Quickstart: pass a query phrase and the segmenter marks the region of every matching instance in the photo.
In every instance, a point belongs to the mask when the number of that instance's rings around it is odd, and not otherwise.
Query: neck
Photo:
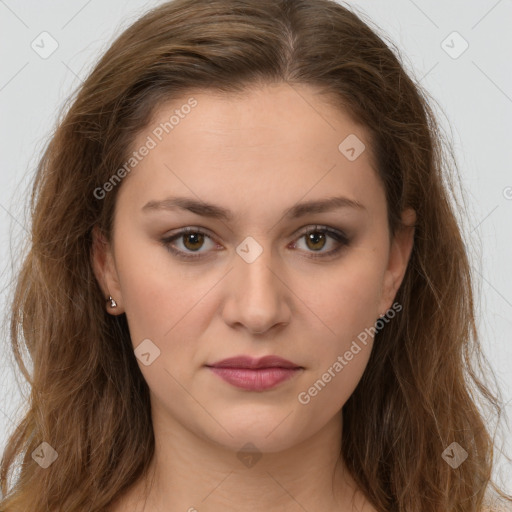
[[[206,510],[236,510],[242,512],[250,512],[257,510],[292,512],[303,509],[309,512],[336,510],[352,510],[354,496],[357,488],[354,481],[346,470],[340,455],[342,428],[342,414],[338,414],[311,438],[307,439],[296,445],[277,451],[251,451],[243,442],[244,452],[233,450],[187,430],[178,422],[166,417],[165,422],[159,421],[160,415],[154,411],[155,452],[144,485],[138,485],[136,501],[144,512],[160,512],[170,510],[181,510],[191,512]]]

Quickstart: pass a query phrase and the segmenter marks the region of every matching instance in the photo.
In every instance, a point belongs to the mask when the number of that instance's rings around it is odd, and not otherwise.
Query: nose
[[[255,261],[248,263],[241,258],[237,258],[234,263],[235,267],[230,274],[231,278],[226,287],[226,293],[222,315],[224,320],[230,327],[237,329],[245,328],[250,334],[264,334],[279,325],[281,326],[289,323],[291,314],[289,289],[284,281],[285,277],[270,259],[270,251],[264,251]]]

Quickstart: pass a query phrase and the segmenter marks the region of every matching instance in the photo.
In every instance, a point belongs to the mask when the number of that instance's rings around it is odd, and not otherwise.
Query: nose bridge
[[[235,271],[240,280],[239,285],[249,293],[242,293],[242,297],[246,297],[256,301],[261,299],[270,300],[276,294],[278,286],[276,282],[276,271],[272,268],[276,263],[273,259],[271,250],[269,244],[263,245],[265,241],[257,242],[253,237],[248,237],[237,247],[237,252],[240,257],[237,262]]]
[[[243,285],[250,291],[252,296],[271,293],[275,293],[276,272],[272,267],[275,262],[272,257],[271,250],[265,249],[253,262],[248,262],[244,260],[238,262],[237,266],[237,270],[240,274]]]
[[[268,329],[277,322],[285,321],[286,317],[284,313],[285,302],[283,294],[286,288],[278,277],[279,273],[270,248],[261,238],[261,243],[248,236],[237,248],[238,258],[235,259],[235,267],[231,274],[231,282],[228,313],[227,320],[233,323],[241,323],[254,332],[262,332]]]

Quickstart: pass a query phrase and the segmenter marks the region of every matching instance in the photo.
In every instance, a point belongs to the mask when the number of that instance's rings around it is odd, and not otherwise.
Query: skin
[[[342,433],[342,408],[363,375],[373,343],[371,336],[366,346],[307,404],[299,403],[298,394],[309,389],[367,328],[391,307],[405,272],[413,244],[414,227],[403,229],[390,241],[384,190],[374,170],[369,143],[356,161],[349,161],[337,148],[350,133],[367,142],[366,131],[344,113],[331,107],[313,87],[280,84],[259,87],[239,96],[201,92],[192,95],[199,104],[133,169],[118,190],[112,247],[95,230],[93,256],[95,274],[106,296],[113,295],[118,305],[111,314],[126,314],[134,350],[144,339],[150,339],[161,353],[149,366],[137,362],[150,389],[156,450],[151,468],[152,486],[144,509],[142,479],[111,509],[157,511],[279,510],[284,512],[332,510],[374,511],[363,497],[338,456]],[[258,392],[237,389],[211,372],[204,364],[243,354],[259,357],[273,353],[304,367],[291,379],[268,391]],[[219,205],[234,212],[233,222],[207,218],[185,210],[142,212],[145,203],[162,200],[172,195],[185,196]],[[343,208],[290,220],[283,218],[283,211],[299,202],[327,198],[338,194],[362,203],[365,209]],[[334,256],[312,259],[315,254],[328,252],[341,244],[324,232],[326,242],[308,242],[304,232],[318,224],[347,233],[350,243]],[[160,240],[188,226],[209,231],[202,242],[182,236],[170,244],[187,254],[202,253],[202,259],[186,261],[170,253]],[[159,123],[167,120],[190,96],[160,106],[148,128],[140,133],[132,148],[139,148]],[[249,264],[235,250],[248,235],[255,239],[264,252]],[[236,455],[247,442],[255,446],[261,457],[248,468]],[[407,210],[402,217],[407,226],[415,223],[414,211]]]

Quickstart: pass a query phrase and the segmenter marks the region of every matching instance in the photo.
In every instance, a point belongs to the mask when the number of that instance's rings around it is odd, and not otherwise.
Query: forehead
[[[152,147],[138,163],[123,186],[133,202],[142,207],[142,201],[163,199],[167,195],[187,195],[210,202],[223,203],[235,209],[237,204],[242,208],[254,203],[275,202],[287,198],[299,201],[302,196],[308,199],[339,193],[356,200],[376,201],[375,194],[383,194],[374,167],[366,129],[352,120],[348,114],[336,108],[312,87],[279,84],[250,89],[240,94],[218,93],[210,91],[195,91],[161,105],[155,110],[151,121],[136,137],[132,149],[136,152],[145,145]]]
[[[195,142],[189,137],[192,130],[203,137],[207,136],[212,139],[220,138],[223,146],[231,146],[247,150],[260,145],[273,145],[277,142],[285,143],[307,138],[315,142],[329,134],[336,140],[344,134],[357,134],[362,138],[367,138],[364,127],[356,123],[343,109],[334,107],[334,97],[321,94],[318,89],[310,86],[281,83],[252,87],[242,92],[232,93],[222,93],[215,91],[196,91],[162,104],[155,109],[152,120],[140,135],[154,131],[161,127],[164,131],[163,136],[172,134],[176,142],[188,142],[191,146]],[[192,101],[196,104],[192,108],[187,107]],[[333,140],[325,140],[329,144]]]

